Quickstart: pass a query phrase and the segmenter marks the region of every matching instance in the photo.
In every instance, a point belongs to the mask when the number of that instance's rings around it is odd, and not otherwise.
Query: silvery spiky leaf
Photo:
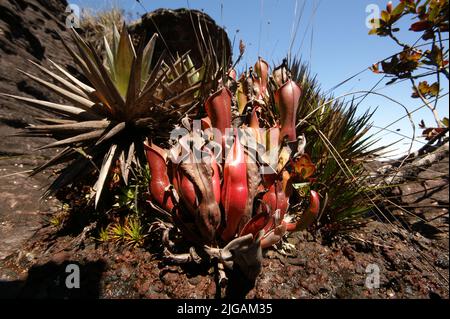
[[[67,50],[89,83],[82,82],[58,64],[50,61],[55,70],[51,70],[29,61],[46,74],[50,80],[44,80],[28,72],[20,71],[25,75],[64,98],[67,103],[63,104],[6,94],[2,95],[22,101],[32,106],[50,112],[54,117],[41,119],[42,125],[30,125],[22,134],[26,136],[52,136],[56,141],[42,147],[46,148],[63,147],[62,151],[49,161],[35,169],[32,174],[36,174],[53,165],[67,163],[44,195],[53,194],[60,188],[68,185],[85,175],[95,172],[98,178],[94,186],[96,192],[95,205],[99,203],[105,184],[109,177],[112,167],[116,165],[121,168],[123,181],[127,183],[130,168],[133,164],[144,161],[143,142],[147,137],[157,141],[165,140],[173,127],[183,116],[192,114],[202,95],[201,88],[206,66],[199,69],[195,68],[188,54],[174,56],[165,54],[155,57],[153,54],[158,35],[156,34],[146,43],[141,42],[138,46],[134,46],[125,24],[120,33],[114,25],[111,42],[104,39],[104,58],[72,28],[72,35],[77,51],[64,44]]]

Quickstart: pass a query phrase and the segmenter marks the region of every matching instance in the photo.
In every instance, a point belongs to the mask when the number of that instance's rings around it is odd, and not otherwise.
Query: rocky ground
[[[40,201],[42,191],[51,176],[50,171],[32,178],[27,177],[27,171],[52,155],[54,151],[31,152],[46,141],[11,137],[32,121],[32,117],[45,114],[2,96],[0,100],[0,243],[0,297],[18,297],[165,298],[211,298],[223,296],[260,298],[449,298],[448,277],[449,273],[448,220],[448,154],[432,165],[425,166],[410,176],[408,182],[396,189],[392,195],[396,205],[388,208],[397,217],[382,221],[375,219],[364,227],[332,237],[327,233],[300,233],[288,240],[298,248],[293,256],[283,256],[275,250],[266,251],[263,263],[263,271],[253,285],[246,283],[237,272],[229,274],[230,280],[227,290],[223,291],[217,287],[213,269],[210,265],[178,267],[162,263],[158,252],[150,246],[142,249],[99,243],[89,236],[82,241],[79,235],[59,232],[47,222],[49,217],[62,206],[56,199]],[[65,1],[0,0],[0,92],[58,101],[58,97],[42,89],[18,72],[17,67],[28,72],[31,68],[27,58],[48,66],[47,57],[70,69],[71,65],[54,29],[67,39],[64,23]],[[81,271],[81,288],[77,290],[65,289],[65,266],[70,263],[79,263]],[[369,272],[379,268],[380,288],[369,289],[366,284]],[[33,73],[40,74],[34,67]]]
[[[422,171],[435,174],[426,181],[408,183],[396,190],[398,204],[419,216],[415,217],[399,212],[389,221],[374,220],[363,227],[333,236],[323,230],[313,235],[307,232],[294,235],[287,240],[296,247],[294,255],[286,256],[273,249],[265,252],[262,272],[254,284],[246,282],[237,272],[228,274],[230,281],[227,289],[219,289],[213,265],[208,264],[185,266],[168,265],[162,261],[158,242],[150,241],[146,248],[132,248],[109,243],[100,243],[92,237],[83,237],[80,232],[68,233],[51,226],[46,221],[58,207],[55,203],[44,202],[39,206],[32,198],[37,198],[42,180],[27,179],[19,174],[7,179],[3,187],[12,186],[11,196],[2,205],[2,235],[4,239],[0,259],[0,297],[67,298],[205,298],[229,297],[272,298],[449,298],[448,276],[449,272],[448,212],[443,206],[448,205],[448,168],[443,165],[448,157]],[[65,289],[66,265],[73,263],[79,265],[81,272],[81,288],[74,290]],[[379,287],[369,288],[371,275],[379,271]],[[20,196],[15,196],[13,185],[19,185],[28,190]],[[434,181],[444,187],[427,190],[427,186]]]
[[[20,132],[20,129],[34,122],[33,117],[45,116],[45,113],[8,98],[0,97],[0,199],[0,260],[13,251],[32,236],[33,232],[40,227],[42,219],[41,212],[50,212],[56,203],[40,202],[40,196],[43,187],[47,184],[48,174],[34,178],[27,178],[27,172],[38,163],[52,156],[53,151],[33,152],[38,146],[42,146],[43,140],[27,139],[11,136]],[[2,0],[0,4],[0,93],[14,94],[34,98],[60,101],[59,97],[44,89],[19,72],[18,69],[44,77],[36,68],[31,66],[29,60],[49,66],[48,58],[65,67],[71,67],[70,60],[64,52],[64,48],[59,38],[58,32],[65,40],[69,39],[66,31],[64,13],[66,2],[54,0],[50,1]]]
[[[212,298],[222,297],[275,298],[295,299],[300,298],[448,298],[448,240],[431,240],[419,234],[396,229],[384,223],[373,222],[362,228],[332,239],[316,238],[307,233],[299,234],[288,240],[298,248],[294,256],[283,256],[275,250],[266,251],[262,271],[255,284],[247,283],[236,273],[229,274],[230,280],[226,291],[218,287],[211,265],[180,266],[168,265],[162,262],[158,255],[144,249],[134,249],[105,244],[97,245],[93,239],[87,239],[81,247],[78,241],[71,236],[55,237],[52,228],[41,228],[32,242],[22,246],[11,255],[0,261],[0,297],[41,298]],[[70,262],[80,266],[80,289],[67,289],[65,285],[66,267]],[[367,283],[376,283],[367,276],[379,270],[379,287],[368,288]]]

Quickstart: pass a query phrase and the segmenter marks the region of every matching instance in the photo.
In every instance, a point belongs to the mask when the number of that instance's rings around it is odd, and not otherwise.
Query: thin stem
[[[441,32],[442,31],[438,30],[438,34],[439,44],[441,50],[443,53],[444,47],[443,42],[444,40],[442,38]],[[440,70],[449,80],[449,73],[445,66]],[[447,55],[448,53],[448,49],[446,53]]]
[[[439,128],[442,128],[443,126],[438,114],[436,108],[432,106],[430,102],[423,96],[416,84],[414,80],[414,79],[411,78],[411,82],[415,90],[422,101],[430,110],[432,112],[436,122]]]
[[[393,34],[392,29],[392,25],[389,29],[389,37],[397,43],[397,44],[405,49],[409,49],[409,46],[403,43]]]

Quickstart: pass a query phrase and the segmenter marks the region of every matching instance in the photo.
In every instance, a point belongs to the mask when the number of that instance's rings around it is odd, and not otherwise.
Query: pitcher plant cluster
[[[290,210],[290,199],[294,192],[293,183],[313,183],[315,167],[310,158],[304,151],[306,143],[304,135],[296,136],[296,116],[302,89],[291,79],[285,64],[278,66],[270,76],[268,63],[260,58],[253,68],[242,74],[237,81],[235,70],[229,70],[226,77],[220,82],[218,90],[210,95],[203,104],[207,116],[197,120],[186,119],[171,134],[172,147],[164,149],[151,142],[145,144],[152,180],[150,184],[151,202],[156,209],[171,217],[171,222],[179,226],[184,236],[229,267],[235,262],[251,277],[260,264],[260,249],[267,248],[281,241],[286,233],[307,228],[315,219],[319,211],[319,194],[311,189],[299,199],[305,204],[303,210],[295,211]],[[189,255],[186,260],[194,258]]]

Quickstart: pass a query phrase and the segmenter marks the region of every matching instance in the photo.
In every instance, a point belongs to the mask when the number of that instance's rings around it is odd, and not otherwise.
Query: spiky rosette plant
[[[317,167],[315,189],[324,197],[321,212],[318,217],[320,225],[330,225],[335,229],[343,230],[355,227],[368,220],[369,212],[382,203],[384,199],[381,192],[370,182],[370,174],[366,169],[365,164],[377,157],[387,146],[373,147],[377,140],[368,133],[373,112],[367,111],[361,114],[357,115],[357,105],[354,101],[346,102],[341,99],[335,99],[322,93],[316,80],[310,74],[307,66],[297,59],[293,59],[290,64],[292,77],[302,89],[303,94],[300,99],[297,115],[298,120],[297,131],[303,133],[308,141],[306,149]]]
[[[150,136],[156,141],[164,141],[175,124],[184,116],[192,114],[194,105],[202,98],[203,90],[209,86],[202,84],[208,75],[206,68],[196,69],[187,53],[178,58],[165,53],[158,57],[153,57],[153,51],[157,37],[157,33],[146,43],[141,42],[136,48],[124,24],[120,33],[114,25],[111,43],[104,38],[104,58],[93,48],[92,44],[85,42],[73,28],[72,31],[73,41],[79,52],[74,51],[68,44],[64,45],[89,83],[82,82],[58,64],[50,61],[56,69],[56,73],[30,61],[34,65],[50,77],[54,83],[42,79],[25,71],[21,72],[43,86],[64,98],[68,104],[63,104],[6,94],[5,95],[50,112],[55,117],[41,118],[42,125],[32,125],[26,128],[25,136],[49,136],[58,140],[40,148],[65,147],[62,151],[49,161],[33,170],[33,175],[53,165],[64,163],[68,163],[51,185],[45,195],[49,195],[87,174],[97,171],[95,205],[99,202],[106,181],[109,177],[112,165],[119,163],[123,180],[127,183],[130,167],[135,163],[144,164],[145,158],[142,143],[145,137]]]

